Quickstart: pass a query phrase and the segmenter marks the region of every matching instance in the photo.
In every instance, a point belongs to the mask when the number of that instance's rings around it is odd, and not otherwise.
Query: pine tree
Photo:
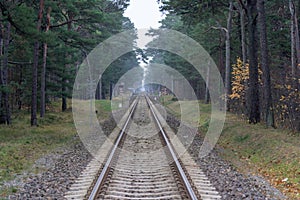
[[[37,126],[37,101],[38,75],[39,51],[40,43],[37,39],[34,43],[34,54],[32,70],[32,89],[31,108],[31,125],[33,126]],[[42,21],[44,6],[44,0],[40,0],[39,3],[39,8],[37,20],[37,32],[39,33],[41,31]]]
[[[258,0],[257,2],[258,16],[258,21],[260,37],[261,60],[262,75],[263,83],[263,94],[264,112],[265,114],[264,119],[267,125],[267,126],[271,126],[274,127],[274,116],[272,103],[271,82],[270,76],[268,48],[267,36],[266,19],[264,0]]]
[[[249,68],[249,85],[247,101],[248,109],[249,123],[255,123],[253,124],[260,122],[260,113],[259,94],[258,73],[257,49],[257,30],[256,32],[257,25],[256,27],[257,23],[256,17],[257,13],[256,4],[256,0],[247,0],[247,9],[248,27],[247,25],[248,31],[248,40],[249,46],[248,44],[249,63],[250,67]]]

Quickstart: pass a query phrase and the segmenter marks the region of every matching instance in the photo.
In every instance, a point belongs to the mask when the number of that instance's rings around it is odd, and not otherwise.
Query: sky
[[[130,0],[130,4],[126,10],[125,11],[124,15],[125,17],[129,17],[130,19],[138,30],[138,35],[139,39],[137,41],[137,46],[140,48],[145,48],[145,45],[152,40],[152,38],[145,35],[150,27],[153,28],[159,28],[160,24],[159,21],[163,19],[164,18],[163,14],[159,11],[159,5],[156,0]]]
[[[163,18],[162,14],[159,10],[159,5],[156,0],[130,0],[130,4],[128,8],[127,8],[125,12],[125,16],[130,18],[133,23],[134,23],[136,28],[140,29],[144,28],[148,28],[152,27],[153,28],[157,28],[160,26],[159,21]]]

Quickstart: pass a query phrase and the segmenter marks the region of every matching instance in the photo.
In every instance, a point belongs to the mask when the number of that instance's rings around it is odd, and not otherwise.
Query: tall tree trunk
[[[299,31],[297,15],[295,5],[293,1],[294,0],[289,0],[289,6],[291,17],[291,56],[292,74],[293,84],[293,88],[298,89],[298,69],[300,62],[300,46]]]
[[[101,97],[100,92],[100,83],[98,82],[96,90],[95,97],[96,100],[100,100],[100,95]]]
[[[205,96],[205,103],[208,104],[210,100],[209,90],[210,78],[210,66],[211,68],[210,60],[207,65],[207,70],[206,79],[205,83],[206,81]]]
[[[290,33],[291,39],[291,61],[292,75],[292,79],[294,79],[295,78],[296,64],[295,50],[296,46],[295,37],[295,31],[294,16],[295,10],[294,5],[292,1],[293,0],[289,0],[289,7],[291,15],[291,20],[290,18],[291,24],[291,29]]]
[[[20,88],[18,88],[17,93],[18,98],[17,99],[18,110],[21,110],[22,108],[22,97],[21,99],[23,92],[24,91]],[[20,87],[23,83],[23,67],[24,66],[20,65],[19,81],[19,83]]]
[[[219,64],[218,62],[220,72],[221,74],[222,80],[222,84],[221,82],[220,86],[223,85],[224,85],[225,75],[224,59],[224,55],[223,46],[226,38],[225,37],[224,31],[222,27],[217,28],[220,29],[219,44]],[[225,105],[224,104],[225,102],[223,98],[221,96],[219,99],[219,107],[221,111],[223,109]],[[205,97],[206,99],[206,96]]]
[[[5,119],[3,119],[4,114],[3,111],[4,111],[3,104],[2,94],[3,86],[3,61],[1,61],[0,64],[0,124],[5,123]],[[0,30],[1,28],[0,32],[1,36],[0,34],[0,55],[2,58],[3,54],[4,38],[4,27],[1,20],[0,21]]]
[[[6,37],[4,43],[3,59],[2,68],[2,74],[1,79],[3,89],[2,94],[3,108],[2,119],[3,123],[8,124],[8,125],[11,124],[11,117],[9,101],[8,82],[8,51],[10,40],[11,29],[11,25],[8,21],[7,23],[6,32]]]
[[[62,107],[62,112],[66,111],[67,109],[67,88],[66,86],[67,80],[65,76],[66,76],[65,73],[66,73],[66,69],[63,69],[63,73],[62,84],[62,105],[61,109]],[[67,66],[68,65],[64,66],[67,67]]]
[[[255,123],[253,124],[260,122],[260,116],[259,97],[259,93],[258,72],[257,54],[256,21],[256,13],[257,15],[256,5],[257,1],[255,0],[247,0],[247,5],[248,27],[248,31],[249,47],[248,51],[249,55],[249,89],[248,93],[249,97],[247,98],[249,107],[248,109],[249,117],[249,123]]]
[[[226,56],[225,75],[225,93],[226,91],[225,99],[225,103],[227,111],[229,111],[230,108],[229,103],[229,96],[231,92],[231,65],[230,60],[231,56],[231,52],[230,47],[231,49],[231,43],[230,39],[231,35],[232,19],[232,14],[233,4],[232,0],[230,2],[229,8],[229,12],[227,20],[226,40],[225,42],[226,50]]]
[[[66,111],[67,107],[67,88],[68,80],[65,75],[62,81],[62,110],[63,112]],[[68,13],[68,15],[69,21],[67,25],[67,30],[70,32],[72,29],[72,22],[75,16],[74,17],[73,13]],[[68,62],[65,66],[66,69],[69,68],[69,64]],[[72,55],[67,55],[67,57],[69,57]],[[68,70],[64,70],[66,74],[66,72]]]
[[[101,93],[102,99],[106,99],[106,92],[105,87],[105,83],[102,82],[102,78],[100,81],[101,81]],[[103,88],[104,88],[104,89],[103,90]]]
[[[245,64],[247,61],[246,43],[246,39],[245,22],[245,12],[242,6],[243,5],[239,5],[240,22],[241,32],[241,40],[242,56],[242,61],[245,67]]]
[[[109,87],[109,100],[112,100],[113,96],[113,90],[114,86],[113,82],[110,82]]]
[[[31,112],[31,126],[37,126],[37,88],[38,70],[38,66],[39,48],[39,42],[37,39],[34,44],[34,54],[32,72],[32,85]],[[39,7],[38,19],[37,26],[37,31],[40,32],[42,20],[43,11],[44,7],[44,0],[40,0]]]
[[[296,80],[300,77],[296,76],[298,75],[298,69],[300,65],[300,45],[299,30],[298,19],[296,9],[295,10],[294,16],[295,32],[295,38],[296,46],[295,44],[296,50],[297,63],[295,71]],[[300,8],[300,5],[299,6]],[[296,82],[297,84],[297,81]]]
[[[62,110],[63,112],[66,111],[67,107],[67,99],[65,95],[66,91],[66,87],[64,86],[63,85],[62,92],[63,93],[62,100]]]
[[[31,126],[37,126],[37,83],[38,69],[37,71],[38,63],[39,46],[39,42],[37,40],[34,45],[34,57],[32,71],[32,89],[31,106]]]
[[[43,58],[43,66],[41,76],[41,103],[40,117],[44,117],[45,113],[46,103],[45,104],[46,96],[46,90],[45,92],[46,86],[46,74],[47,56],[48,44],[46,43],[44,43]],[[45,32],[48,32],[50,27],[50,19],[51,7],[49,7],[47,13],[47,24]]]
[[[291,55],[292,75],[292,90],[295,91],[300,89],[299,79],[300,77],[300,69],[299,71],[300,65],[300,47],[299,30],[298,21],[295,4],[293,0],[289,0],[289,6],[291,17]],[[298,113],[295,109],[294,111],[289,113],[289,115],[293,117],[291,117],[292,121],[292,125],[296,131],[300,130],[300,125],[299,121],[300,121]],[[294,100],[290,106],[291,107],[295,108],[296,107],[295,102]]]
[[[265,114],[264,118],[267,126],[271,126],[274,127],[274,116],[272,102],[271,84],[270,75],[269,63],[268,54],[267,33],[266,22],[265,6],[264,5],[265,1],[263,0],[258,0],[257,3],[258,17],[258,21],[260,36],[261,60],[261,64],[263,75],[262,73],[263,89],[263,96],[264,96],[263,100],[265,112],[263,113]]]

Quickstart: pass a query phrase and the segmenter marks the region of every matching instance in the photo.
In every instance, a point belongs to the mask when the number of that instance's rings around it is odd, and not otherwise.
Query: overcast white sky
[[[126,11],[124,15],[127,17],[129,17],[134,24],[137,29],[148,28],[152,27],[153,28],[157,28],[160,26],[159,22],[162,18],[162,14],[159,10],[159,6],[157,2],[157,0],[130,0],[130,4]]]
[[[138,29],[138,35],[139,39],[137,41],[137,46],[140,48],[145,48],[145,45],[153,39],[149,36],[145,36],[145,35],[150,27],[153,28],[159,28],[160,24],[159,21],[163,19],[164,18],[163,14],[159,11],[159,5],[156,0],[130,0],[130,4],[126,10],[125,11],[124,15],[125,17],[129,17],[134,24],[136,26],[134,27]]]

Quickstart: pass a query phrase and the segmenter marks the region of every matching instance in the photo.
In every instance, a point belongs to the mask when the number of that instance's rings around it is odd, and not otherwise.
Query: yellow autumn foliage
[[[236,63],[237,64],[233,64],[232,69],[232,91],[230,96],[228,96],[232,99],[240,99],[243,95],[245,91],[245,84],[246,82],[249,78],[249,66],[247,63],[244,67],[244,65],[241,59],[238,56]]]
[[[247,85],[247,83],[249,79],[249,64],[247,63],[244,64],[242,60],[238,57],[236,62],[237,63],[232,65],[232,92],[230,96],[228,96],[232,99],[240,99],[244,95]],[[261,79],[262,71],[259,64],[258,72],[259,78],[259,82],[261,85],[262,80]]]

